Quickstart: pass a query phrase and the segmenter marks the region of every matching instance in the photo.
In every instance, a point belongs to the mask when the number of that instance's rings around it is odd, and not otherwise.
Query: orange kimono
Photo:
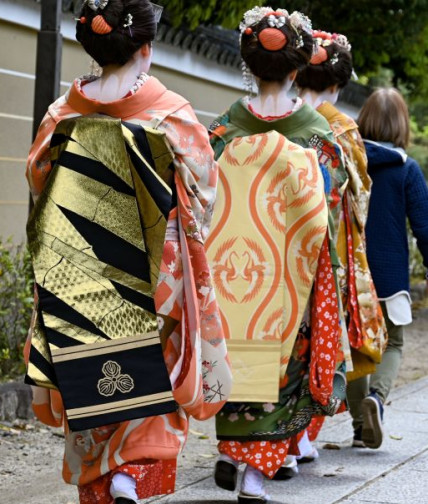
[[[345,165],[349,178],[349,182],[344,197],[344,206],[338,232],[337,247],[340,265],[338,271],[338,276],[344,309],[348,316],[348,334],[351,351],[353,370],[347,373],[347,380],[351,381],[374,372],[376,363],[380,361],[386,342],[386,328],[383,316],[367,261],[364,229],[368,213],[370,194],[372,183],[367,171],[367,159],[364,146],[355,121],[341,112],[329,102],[324,102],[316,110],[328,120],[336,141],[342,147]],[[316,440],[325,418],[314,418],[307,430],[310,441]]]
[[[347,375],[348,382],[374,372],[375,364],[380,362],[386,342],[386,326],[367,260],[364,230],[368,212],[371,186],[371,180],[367,172],[367,160],[363,143],[355,121],[343,114],[328,102],[324,102],[317,110],[326,118],[330,125],[336,140],[341,146],[343,150],[345,165],[349,178],[349,184],[344,197],[344,217],[341,221],[337,243],[340,266],[338,271],[343,303],[349,317],[348,332],[354,370]]]
[[[167,340],[164,355],[175,399],[179,406],[177,412],[123,422],[79,432],[71,432],[68,428],[59,391],[35,387],[33,405],[36,416],[45,424],[65,427],[65,448],[63,476],[67,483],[78,485],[82,504],[96,501],[105,504],[110,504],[112,500],[109,491],[111,475],[119,471],[133,476],[137,482],[137,492],[139,499],[174,491],[176,458],[185,444],[189,415],[199,419],[206,419],[216,414],[227,400],[231,387],[231,375],[226,347],[204,247],[204,241],[210,224],[215,196],[218,172],[205,128],[199,123],[189,103],[183,98],[168,90],[154,77],[150,77],[140,88],[117,101],[105,103],[87,98],[82,90],[83,80],[77,79],[67,93],[50,106],[42,122],[28,158],[27,176],[34,199],[42,192],[50,172],[50,140],[57,124],[63,119],[93,114],[103,114],[159,130],[165,134],[174,155],[175,183],[177,194],[177,206],[169,214],[159,279],[154,297],[156,312],[167,332]],[[29,340],[26,349],[28,358]]]

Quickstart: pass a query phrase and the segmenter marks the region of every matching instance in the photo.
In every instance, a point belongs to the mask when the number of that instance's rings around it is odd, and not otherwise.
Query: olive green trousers
[[[368,395],[370,391],[375,391],[384,404],[397,377],[402,359],[402,353],[404,341],[404,326],[396,326],[389,318],[386,309],[385,303],[381,301],[382,310],[385,318],[388,334],[388,340],[387,347],[383,355],[381,363],[376,366],[376,372],[371,375],[363,377],[349,383],[347,387],[347,397],[352,418],[354,430],[361,426],[363,422],[361,406],[362,400]]]

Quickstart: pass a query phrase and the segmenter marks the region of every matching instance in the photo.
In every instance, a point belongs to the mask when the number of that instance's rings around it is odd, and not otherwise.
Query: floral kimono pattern
[[[165,134],[174,155],[175,179],[177,206],[169,215],[158,283],[154,298],[160,328],[164,341],[164,355],[175,399],[179,406],[177,412],[123,422],[81,432],[70,432],[65,422],[66,443],[63,470],[64,481],[81,487],[82,500],[103,495],[101,504],[111,504],[107,488],[112,474],[116,471],[123,471],[135,477],[140,498],[148,496],[139,483],[143,474],[148,481],[155,481],[154,474],[162,474],[162,481],[157,485],[152,485],[152,494],[172,492],[174,488],[176,459],[185,442],[189,415],[199,419],[209,418],[219,411],[227,399],[231,386],[231,375],[227,352],[209,269],[204,250],[204,242],[211,220],[217,181],[217,165],[214,161],[206,130],[199,122],[187,101],[166,89],[157,79],[150,77],[135,93],[111,103],[98,102],[87,98],[82,91],[80,80],[75,81],[68,92],[51,105],[39,128],[38,134],[29,154],[27,176],[34,199],[42,192],[51,170],[49,146],[50,140],[57,123],[63,119],[82,115],[103,114],[157,129]],[[64,424],[64,410],[59,392],[36,387],[34,391],[33,409],[38,418],[49,425],[60,426]]]
[[[341,113],[331,103],[325,102],[317,109],[329,122],[336,140],[342,147],[346,168],[349,178],[349,184],[344,198],[343,217],[340,222],[338,241],[338,249],[340,265],[338,272],[343,304],[349,317],[348,334],[351,347],[354,371],[348,374],[348,381],[374,372],[375,363],[379,363],[386,344],[386,328],[383,316],[367,261],[364,227],[367,219],[371,184],[371,180],[367,172],[367,160],[363,143],[356,124],[352,119]]]
[[[335,214],[340,213],[342,196],[346,183],[339,147],[333,143],[328,125],[316,112],[306,105],[281,120],[266,121],[254,116],[240,100],[212,125],[212,144],[220,165],[220,195],[224,192],[229,202],[223,207],[220,202],[212,231],[207,243],[220,303],[227,336],[231,341],[229,348],[234,349],[234,339],[245,338],[245,334],[233,334],[236,318],[246,320],[241,307],[241,314],[229,315],[229,307],[249,302],[260,283],[252,282],[246,272],[251,267],[255,272],[269,266],[269,258],[261,237],[246,237],[263,222],[265,235],[277,232],[276,243],[282,251],[281,231],[287,233],[286,213],[296,211],[296,221],[300,201],[315,179],[309,164],[299,177],[300,184],[294,184],[293,179],[301,167],[298,161],[299,145],[309,154],[313,148],[317,159],[317,173],[322,174],[331,212]],[[216,417],[219,451],[253,466],[271,479],[285,459],[291,438],[308,426],[313,415],[334,414],[345,395],[345,377],[336,371],[343,359],[340,318],[334,269],[337,265],[332,263],[334,244],[331,238],[336,231],[332,221],[329,234],[324,233],[316,256],[313,236],[306,245],[295,248],[294,260],[310,261],[316,272],[308,284],[311,294],[302,305],[307,309],[298,317],[295,337],[287,339],[287,317],[279,311],[277,317],[282,323],[275,325],[273,317],[260,326],[262,330],[254,333],[254,346],[262,336],[266,343],[273,344],[283,336],[288,345],[292,342],[291,353],[281,351],[281,378],[279,382],[279,399],[254,402],[245,402],[233,398]],[[275,164],[268,174],[273,180],[266,183],[265,195],[260,195],[256,198],[261,211],[254,212],[255,225],[251,225],[242,217],[238,219],[228,216],[235,201],[242,211],[256,195],[245,188],[243,169],[250,169],[265,147],[272,156],[276,149],[266,147],[275,134],[286,138],[289,151],[289,162],[280,166],[287,166],[289,179],[279,173],[275,176]],[[227,230],[234,227],[236,235],[246,233],[245,246]],[[292,258],[282,266],[287,273],[291,268]],[[270,298],[266,289],[262,306],[266,305]],[[232,186],[235,171],[241,183]],[[271,266],[269,270],[274,286],[275,268]],[[296,275],[297,292],[301,295],[302,290]],[[226,234],[216,232],[220,227],[219,219]],[[304,255],[303,249],[310,251],[311,260]],[[258,218],[265,210],[269,218]],[[309,193],[304,203],[308,206],[311,199]],[[260,167],[258,179],[265,173]],[[240,366],[244,359],[240,357],[236,360]],[[325,308],[316,311],[317,303]],[[240,288],[235,287],[235,282],[242,283]],[[238,157],[237,152],[247,149]],[[231,358],[233,366],[237,356]]]

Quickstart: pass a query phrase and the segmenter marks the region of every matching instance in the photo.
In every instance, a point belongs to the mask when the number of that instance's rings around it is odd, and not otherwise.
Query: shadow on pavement
[[[171,501],[171,504],[227,504],[236,503],[237,501],[237,497],[235,496],[236,497],[229,499],[231,500],[189,500]],[[279,502],[270,500],[268,504],[280,504]]]
[[[174,504],[231,504],[232,502],[236,503],[237,501],[236,496],[235,498],[231,498],[230,500],[187,500],[189,499],[178,501],[174,501]]]

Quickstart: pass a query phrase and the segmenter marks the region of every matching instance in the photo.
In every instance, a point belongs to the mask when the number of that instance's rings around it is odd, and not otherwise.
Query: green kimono
[[[309,308],[303,317],[290,359],[287,366],[286,377],[281,386],[278,403],[253,403],[229,402],[216,417],[217,438],[221,440],[233,440],[238,441],[287,439],[306,428],[314,415],[334,414],[345,397],[346,384],[343,372],[343,357],[338,354],[337,365],[337,372],[334,378],[334,390],[327,405],[323,406],[312,398],[309,376],[311,336]],[[341,198],[347,184],[347,175],[342,162],[341,150],[334,142],[332,133],[326,120],[308,105],[303,105],[299,110],[284,118],[272,121],[266,121],[257,117],[250,112],[241,99],[233,104],[229,110],[215,121],[211,128],[211,144],[215,152],[216,160],[220,159],[227,145],[234,139],[276,131],[291,141],[305,148],[314,148],[324,177],[326,194],[329,205],[330,253],[334,270],[338,265],[335,251],[334,240],[339,224],[341,209]]]

